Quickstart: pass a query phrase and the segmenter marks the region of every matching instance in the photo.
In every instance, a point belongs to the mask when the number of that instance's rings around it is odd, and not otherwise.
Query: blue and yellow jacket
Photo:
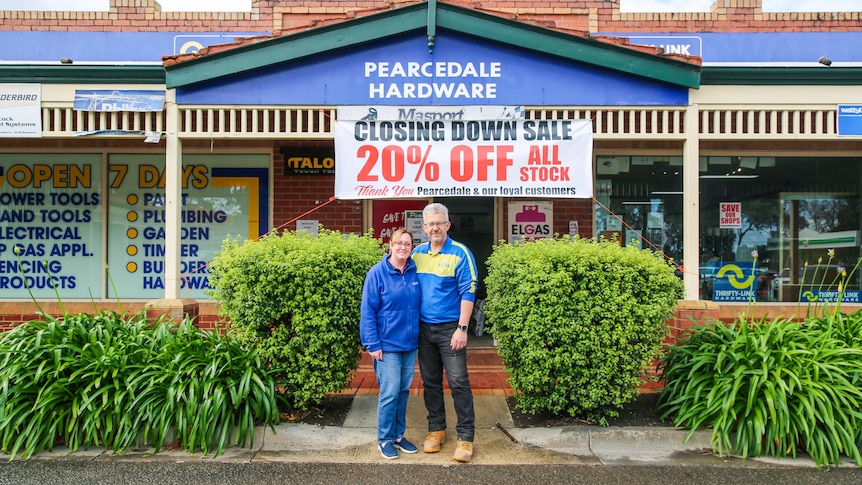
[[[422,243],[413,250],[412,257],[416,264],[422,293],[422,303],[420,311],[420,318],[422,322],[433,324],[459,321],[461,300],[475,301],[477,282],[477,272],[475,260],[469,249],[463,244],[453,240],[448,235],[442,247],[438,253],[430,253],[430,242]]]
[[[421,296],[420,287],[415,264],[409,257],[403,274],[389,263],[390,255],[386,255],[382,261],[373,266],[366,276],[363,288],[361,307],[360,332],[361,342],[369,351],[399,352],[410,351],[418,348],[419,324],[419,311]]]

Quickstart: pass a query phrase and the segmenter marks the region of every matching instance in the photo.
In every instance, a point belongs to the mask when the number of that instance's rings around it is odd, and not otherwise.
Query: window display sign
[[[846,303],[862,303],[862,291],[858,290],[847,290],[839,291],[836,289],[824,289],[812,288],[803,290],[800,295],[800,302],[835,303],[839,301]]]
[[[414,246],[429,241],[429,239],[423,228],[423,214],[422,210],[411,211],[405,211],[405,228],[411,231],[413,235]]]
[[[741,216],[741,202],[722,202],[720,205],[720,228],[724,228],[733,229],[742,227]]]
[[[90,154],[0,154],[0,298],[26,299],[33,298],[89,299],[98,298],[160,298],[164,296],[165,276],[165,160],[163,155],[111,154],[105,167],[102,153]],[[269,155],[188,155],[184,156],[182,180],[181,279],[183,297],[208,300],[208,265],[228,235],[254,240],[269,229]]]
[[[421,210],[428,204],[427,200],[375,200],[372,204],[372,225],[375,237],[381,238],[384,243],[388,243],[391,236],[394,231],[403,227],[409,229],[413,234],[414,238],[420,237],[423,233],[421,225]],[[419,233],[413,228],[407,227],[406,213],[411,211],[419,211],[420,222],[418,227]]]
[[[183,298],[207,299],[205,292],[209,287],[207,265],[221,248],[222,241],[229,236],[255,240],[268,231],[268,179],[269,155],[200,155],[188,154],[183,156],[182,191],[181,266],[181,294]],[[118,154],[109,156],[108,183],[110,194],[108,236],[108,261],[113,284],[109,289],[109,297],[154,299],[163,297],[165,282],[165,200],[164,157],[156,155]]]
[[[509,201],[508,206],[508,242],[511,243],[517,240],[528,239],[526,240],[553,237],[553,201]]]
[[[102,154],[0,154],[0,298],[58,298],[93,298],[102,294],[103,274],[102,220],[103,210],[102,173]]]
[[[713,301],[734,302],[740,302],[753,301],[757,299],[760,280],[754,273],[754,267],[753,262],[734,262],[721,265],[715,275],[713,290]]]

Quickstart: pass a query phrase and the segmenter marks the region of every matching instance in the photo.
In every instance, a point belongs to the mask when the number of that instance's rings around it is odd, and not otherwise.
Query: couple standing
[[[383,457],[389,459],[398,458],[398,451],[415,454],[419,449],[405,438],[407,401],[414,373],[417,351],[428,419],[428,434],[423,445],[424,453],[439,452],[445,440],[446,421],[443,392],[443,373],[445,369],[457,416],[457,442],[453,460],[468,463],[472,457],[475,422],[472,392],[467,372],[466,353],[468,327],[475,299],[477,272],[474,256],[466,246],[449,238],[448,209],[441,203],[431,203],[423,209],[423,228],[430,240],[413,249],[413,235],[405,229],[395,230],[390,241],[390,253],[369,271],[363,287],[360,328],[361,340],[372,359],[379,387],[378,410],[378,447]]]

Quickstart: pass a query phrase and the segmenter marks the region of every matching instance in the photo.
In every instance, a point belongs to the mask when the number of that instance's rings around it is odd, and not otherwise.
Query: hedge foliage
[[[363,279],[369,269],[383,257],[383,251],[379,240],[368,234],[362,236],[348,235],[321,228],[317,237],[302,231],[268,235],[255,242],[241,242],[229,238],[211,263],[211,294],[220,306],[220,315],[229,318],[233,337],[248,349],[257,349],[262,357],[270,366],[281,370],[277,380],[284,385],[286,402],[294,409],[308,409],[321,401],[327,393],[343,390],[349,385],[351,373],[358,365],[360,347],[358,327]]]
[[[622,406],[635,398],[645,378],[645,370],[660,353],[674,307],[683,294],[683,285],[669,264],[658,254],[612,243],[564,237],[496,246],[488,261],[489,273],[486,282],[488,295],[485,310],[489,331],[498,341],[500,354],[516,396],[518,409],[530,413],[546,412],[584,417],[601,424],[618,415]]]

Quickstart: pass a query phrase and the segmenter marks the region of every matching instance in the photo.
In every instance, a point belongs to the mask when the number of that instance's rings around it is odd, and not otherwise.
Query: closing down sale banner
[[[336,125],[335,142],[336,159],[335,182],[335,196],[341,199],[368,199],[458,196],[591,198],[593,194],[592,179],[592,130],[590,120],[544,120],[498,119],[466,120],[339,120]]]

